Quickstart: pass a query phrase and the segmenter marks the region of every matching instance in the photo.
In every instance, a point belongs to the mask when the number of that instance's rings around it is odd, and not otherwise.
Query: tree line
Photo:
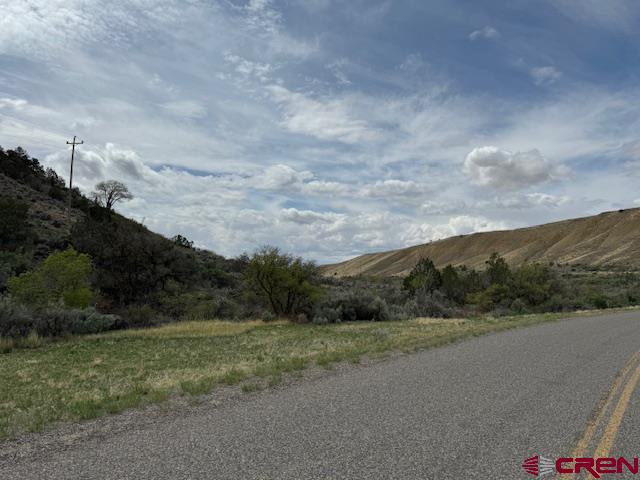
[[[89,199],[76,190],[71,192],[76,221],[68,228],[58,229],[62,236],[54,238],[38,224],[44,212],[35,212],[31,199],[0,194],[0,336],[24,336],[34,331],[45,336],[154,325],[165,322],[186,319],[207,319],[288,318],[301,323],[313,322],[319,324],[359,320],[382,321],[428,316],[448,317],[487,314],[497,315],[630,305],[638,302],[640,279],[634,273],[615,276],[582,276],[566,267],[547,264],[510,265],[498,253],[490,255],[482,269],[450,265],[439,268],[428,258],[421,258],[405,278],[327,278],[322,276],[316,264],[269,246],[229,259],[195,247],[193,242],[180,233],[170,238],[151,232],[139,223],[117,214],[113,209],[117,202],[133,198],[126,186],[117,180],[99,183]],[[55,171],[45,168],[21,149],[3,151],[0,147],[0,172],[63,206],[69,191]]]

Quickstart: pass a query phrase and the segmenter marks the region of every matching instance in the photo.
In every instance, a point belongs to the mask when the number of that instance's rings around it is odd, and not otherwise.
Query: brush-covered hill
[[[169,292],[191,292],[206,288],[226,288],[238,280],[238,262],[195,247],[181,235],[170,239],[149,230],[143,225],[107,209],[86,197],[75,187],[71,193],[71,210],[68,209],[70,192],[62,178],[52,169],[44,168],[37,159],[30,157],[24,149],[3,150],[0,146],[0,295],[4,292],[8,278],[32,269],[51,253],[71,247],[90,256],[94,267],[95,282],[103,296],[118,305],[137,300],[146,300],[153,296],[160,297]]]
[[[492,252],[497,252],[513,265],[534,262],[551,262],[563,264],[599,267],[613,267],[635,269],[640,268],[640,208],[632,208],[581,218],[573,219],[513,230],[487,232],[453,237],[421,245],[385,252],[366,254],[344,262],[322,267],[323,273],[328,276],[354,276],[359,275],[382,276],[405,276],[421,258],[429,256],[439,268],[448,264],[481,267]]]

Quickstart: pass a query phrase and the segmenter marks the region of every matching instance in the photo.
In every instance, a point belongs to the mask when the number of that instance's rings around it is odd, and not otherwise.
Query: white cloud
[[[371,185],[364,186],[361,190],[362,195],[369,197],[373,197],[388,198],[410,196],[412,197],[424,195],[430,190],[424,185],[419,184],[413,181],[407,181],[395,179],[388,179],[383,181],[377,181]]]
[[[636,0],[608,0],[604,2],[600,0],[549,0],[554,7],[568,18],[578,23],[583,23],[590,26],[603,27],[613,30],[631,33],[637,32],[637,22],[640,15],[640,6]]]
[[[508,225],[502,221],[493,221],[483,217],[476,217],[465,215],[451,217],[448,222],[440,224],[419,224],[410,226],[402,236],[407,245],[414,245],[458,235],[463,235],[473,233],[508,229]]]
[[[246,78],[249,77],[253,77],[258,79],[263,82],[266,82],[270,80],[270,76],[274,69],[272,65],[265,63],[251,61],[238,55],[227,52],[224,56],[225,61],[232,65],[235,71]]]
[[[349,64],[348,59],[342,58],[327,64],[327,68],[331,71],[339,84],[344,85],[350,85],[352,84],[344,70]]]
[[[106,41],[112,47],[129,45],[135,36],[163,26],[176,24],[185,14],[183,1],[175,0],[159,0],[155,1],[137,0],[129,2],[101,2],[97,0],[21,0],[1,3],[3,14],[0,18],[0,53],[15,55],[24,55],[34,58],[49,58],[63,51]]]
[[[107,179],[118,179],[126,182],[142,180],[153,183],[159,178],[157,173],[143,163],[139,155],[134,151],[108,143],[104,147],[99,149],[78,147],[74,164],[74,184],[84,186],[86,191],[90,191],[94,184]],[[45,158],[45,162],[61,174],[68,171],[69,155],[66,151],[49,155]]]
[[[494,28],[490,26],[486,26],[482,28],[474,31],[469,34],[468,38],[472,41],[480,39],[495,39],[500,38],[501,34]]]
[[[350,106],[344,99],[317,99],[311,98],[301,93],[292,92],[284,87],[272,84],[268,89],[275,101],[282,106],[284,115],[283,125],[291,132],[308,135],[323,140],[331,140],[351,144],[374,140],[377,136],[376,131],[368,125],[366,121],[356,117],[351,113]]]
[[[519,209],[526,209],[536,207],[556,208],[565,204],[571,199],[568,196],[564,195],[559,196],[550,194],[540,193],[529,193],[498,198],[494,201],[496,205],[504,208]]]
[[[465,201],[457,199],[451,199],[446,201],[426,201],[420,205],[420,212],[425,215],[449,215],[459,213],[469,208],[469,207]]]
[[[561,78],[562,74],[558,69],[553,66],[543,66],[541,67],[535,67],[530,70],[530,74],[535,84],[540,86],[545,85],[549,85],[554,83]]]
[[[10,109],[19,111],[24,109],[28,104],[26,100],[18,98],[16,99],[8,98],[0,98],[0,109]]]
[[[292,208],[282,210],[282,218],[288,221],[304,225],[321,223],[325,224],[334,222],[338,219],[345,217],[339,214],[322,212],[317,212],[309,210],[300,210]]]
[[[266,45],[271,50],[276,53],[295,56],[303,58],[311,54],[317,50],[318,46],[316,42],[309,43],[292,37],[286,33],[283,28],[283,17],[281,13],[273,4],[272,0],[250,0],[242,9],[244,16],[244,23],[251,34],[260,36],[267,41]]]
[[[553,166],[537,149],[526,152],[511,152],[492,146],[474,148],[466,157],[463,170],[478,185],[502,189],[515,189],[524,188],[566,175],[568,173],[566,168]]]
[[[439,52],[434,50],[433,64],[401,48],[370,57],[337,43],[360,31],[378,49],[377,32],[398,8],[393,2],[334,2],[330,0],[306,0],[302,3],[267,1],[135,0],[104,2],[93,0],[0,0],[0,53],[9,59],[0,67],[0,138],[5,149],[20,144],[65,175],[69,168],[65,141],[77,134],[87,142],[79,149],[76,183],[90,191],[100,179],[117,178],[126,182],[137,198],[118,208],[164,234],[182,233],[223,254],[232,255],[271,242],[290,251],[323,260],[334,260],[376,249],[394,248],[434,238],[509,224],[530,224],[588,212],[595,191],[624,204],[637,197],[635,186],[623,185],[639,158],[637,88],[627,86],[595,87],[568,81],[526,98],[488,89],[481,94],[448,74],[461,69],[440,69]],[[606,17],[608,6],[585,0],[589,19],[580,17],[579,2],[572,2],[577,21],[599,26],[597,9]],[[536,55],[517,53],[535,63],[520,65],[525,74],[563,58],[540,50]],[[564,163],[577,170],[576,181],[553,185],[553,193],[537,193],[540,184],[567,174]],[[499,145],[493,155],[459,164],[478,145]],[[342,15],[358,32],[341,32],[326,26],[332,15]],[[496,29],[488,26],[470,34],[477,42],[500,37]],[[630,12],[613,0],[610,27]],[[541,85],[557,80],[558,69],[537,72]],[[533,185],[534,189],[497,195],[492,187],[513,190]],[[301,29],[288,23],[307,16],[310,22]],[[470,188],[468,179],[492,188]]]
[[[197,119],[204,118],[207,114],[207,110],[205,106],[198,102],[191,100],[181,100],[179,101],[173,101],[162,104],[161,107],[170,113],[178,117]]]
[[[331,4],[331,0],[299,0],[299,2],[303,8],[307,9],[309,12],[314,13],[327,9]]]
[[[304,192],[309,194],[318,195],[338,196],[347,194],[351,189],[345,184],[337,182],[320,180],[314,180],[304,184]]]
[[[306,171],[300,172],[287,165],[281,164],[277,164],[267,168],[264,173],[254,177],[254,185],[260,188],[275,190],[300,190],[304,181],[313,178],[313,173]]]

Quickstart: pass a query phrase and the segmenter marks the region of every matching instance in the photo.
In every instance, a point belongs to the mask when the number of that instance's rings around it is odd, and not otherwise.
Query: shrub
[[[373,301],[370,306],[372,314],[372,319],[376,321],[386,321],[390,319],[390,314],[388,306],[385,300],[379,297],[375,297]]]
[[[349,292],[346,294],[337,294],[335,298],[328,297],[314,308],[314,317],[319,317],[326,318],[329,323],[337,323],[343,321],[358,321],[362,320],[375,321],[382,321],[389,320],[391,316],[387,302],[382,298],[378,296],[374,296],[369,292]]]
[[[170,319],[153,309],[150,305],[145,304],[143,305],[131,305],[120,311],[119,320],[117,324],[117,328],[136,328],[149,327],[168,323]]]
[[[17,253],[8,251],[0,251],[0,293],[4,292],[7,288],[8,279],[28,271],[31,266],[31,260],[30,255]]]
[[[448,318],[455,315],[455,310],[451,307],[450,303],[446,298],[442,292],[438,291],[428,292],[420,290],[414,299],[407,303],[415,317],[437,317]]]
[[[429,258],[420,259],[408,276],[403,280],[403,288],[413,294],[414,293],[419,290],[424,290],[428,292],[431,292],[439,288],[442,284],[442,278],[440,272]]]
[[[0,337],[19,338],[27,337],[34,328],[34,318],[25,306],[16,304],[5,299],[0,301]]]
[[[53,337],[62,336],[70,334],[81,334],[98,333],[104,331],[110,330],[117,326],[118,321],[118,317],[114,315],[107,315],[96,312],[94,308],[78,309],[74,309],[70,310],[56,307],[34,312],[35,322],[35,330],[39,335],[47,337]]]
[[[28,222],[28,215],[29,205],[21,201],[6,197],[0,197],[0,249],[13,249],[24,245],[32,236],[32,230]]]
[[[102,314],[91,308],[89,308],[82,311],[82,315],[75,316],[75,320],[71,325],[71,333],[76,334],[93,334],[111,330],[117,326],[119,320],[118,316],[111,314]]]
[[[517,298],[512,302],[510,307],[513,312],[520,314],[525,313],[527,310],[527,306],[525,302],[520,298]]]
[[[319,315],[317,315],[313,317],[312,323],[316,325],[325,325],[330,323],[329,319],[326,317]]]
[[[511,272],[509,267],[505,260],[499,254],[495,252],[491,254],[489,259],[485,262],[487,266],[486,271],[486,275],[490,285],[497,284],[506,284],[511,277]]]
[[[79,253],[71,247],[66,250],[53,253],[48,257],[35,269],[12,278],[8,282],[8,290],[12,297],[17,301],[26,305],[37,306],[44,306],[61,303],[67,307],[76,308],[86,308],[94,296],[90,288],[90,277],[92,270],[90,259],[88,255]]]
[[[73,334],[82,334],[97,333],[115,328],[118,323],[118,317],[114,315],[108,315],[97,312],[93,308],[81,309],[65,309],[58,307],[35,309],[13,303],[5,299],[0,302],[0,336],[11,338],[25,338],[32,334],[36,334],[43,337],[55,337]]]
[[[603,296],[598,296],[596,297],[591,299],[591,302],[596,309],[605,309],[609,307],[609,303],[608,299]]]
[[[470,295],[468,299],[468,302],[476,305],[481,312],[489,312],[500,306],[505,307],[504,302],[508,301],[510,297],[510,290],[508,286],[503,284],[493,284],[486,289],[487,290]]]
[[[76,223],[72,231],[72,243],[78,250],[91,256],[96,271],[95,284],[102,296],[109,300],[112,304],[122,306],[138,303],[148,303],[160,295],[173,294],[176,286],[180,288],[197,279],[198,265],[191,250],[178,247],[171,241],[159,235],[151,233],[141,225],[115,215],[103,217],[104,209],[95,207],[83,221]]]
[[[263,247],[254,253],[250,260],[245,273],[246,284],[266,300],[275,315],[290,316],[310,311],[322,291],[314,284],[319,271],[313,262],[305,262],[300,258],[281,253],[279,249],[274,247]]]
[[[317,323],[316,319],[321,319],[327,323],[339,323],[343,320],[343,315],[342,304],[335,307],[325,304],[317,307],[314,311],[313,323]]]
[[[401,305],[393,304],[389,306],[389,310],[390,320],[396,320],[398,321],[407,320],[413,317],[412,311],[405,306],[407,305]]]

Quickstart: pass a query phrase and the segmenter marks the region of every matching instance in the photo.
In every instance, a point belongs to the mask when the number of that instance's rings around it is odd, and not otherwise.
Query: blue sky
[[[66,141],[76,134],[85,141],[79,152],[75,181],[86,193],[100,180],[114,177],[128,184],[136,198],[118,209],[166,236],[180,233],[223,255],[236,255],[268,243],[322,262],[341,260],[362,253],[410,245],[459,234],[529,225],[640,204],[637,169],[640,165],[640,3],[631,0],[449,1],[224,0],[0,0],[0,145],[6,148],[20,145],[64,176],[69,172]]]

